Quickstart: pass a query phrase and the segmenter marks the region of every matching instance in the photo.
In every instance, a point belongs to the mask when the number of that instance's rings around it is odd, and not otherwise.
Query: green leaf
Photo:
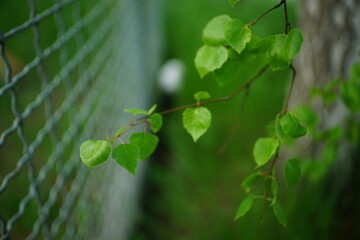
[[[140,159],[144,160],[148,158],[154,151],[159,141],[158,137],[152,134],[145,132],[141,132],[139,133],[133,133],[130,137],[130,143],[135,145],[139,146],[140,150]]]
[[[251,41],[252,34],[250,29],[247,24],[245,24],[239,20],[237,19],[233,19],[229,21],[228,21],[226,25],[225,32],[225,38],[230,46],[234,49],[240,54],[245,48],[247,43]]]
[[[90,167],[94,167],[105,162],[108,158],[111,152],[111,145],[108,141],[100,140],[88,140],[84,142],[83,142],[80,147],[80,156],[82,161],[86,166]]]
[[[273,206],[273,210],[274,214],[281,225],[282,224],[286,229],[287,223],[287,221],[285,213],[281,206],[280,206],[277,201]]]
[[[253,155],[257,164],[257,168],[265,164],[273,157],[274,157],[277,152],[279,145],[279,141],[278,139],[270,138],[259,138],[256,142],[254,146],[253,153]]]
[[[219,69],[215,70],[212,74],[212,75],[216,80],[220,86],[222,86],[228,83],[233,81],[233,80],[237,79],[237,74],[239,70],[239,61],[237,60],[230,59]]]
[[[272,58],[270,64],[273,70],[279,70],[287,67],[300,50],[303,41],[303,37],[301,32],[298,28],[294,28],[287,34],[289,35],[283,34],[279,34],[269,37],[268,41],[272,42],[271,50],[270,54]]]
[[[210,72],[220,68],[225,63],[228,58],[228,52],[226,48],[222,46],[207,46],[205,45],[200,48],[197,52],[195,59],[195,65],[201,77],[203,77]]]
[[[203,107],[199,107],[197,108],[187,108],[183,113],[183,123],[184,127],[187,131],[192,137],[195,143],[204,133],[205,133],[210,126],[211,124],[211,117],[212,119],[211,113],[207,108]]]
[[[138,161],[138,159],[140,155],[140,149],[137,145],[131,144],[121,144],[119,145],[113,149],[112,153],[112,157],[119,165],[123,167],[127,170],[134,175],[136,175],[136,169]]]
[[[140,109],[125,109],[124,112],[126,112],[130,113],[134,115],[148,115],[148,112],[144,110]]]
[[[288,34],[285,41],[284,51],[285,59],[289,62],[297,55],[300,50],[301,46],[303,42],[303,38],[301,30],[297,28],[293,28]]]
[[[241,0],[228,0],[228,1],[232,8],[233,7],[234,8],[236,3],[237,3]]]
[[[249,194],[241,203],[238,208],[236,212],[235,219],[236,220],[237,220],[243,216],[251,209],[253,202],[254,196],[253,194]]]
[[[297,158],[293,158],[286,161],[284,171],[284,175],[285,181],[288,187],[291,187],[295,185],[299,182],[301,175],[301,170],[299,161]]]
[[[352,82],[348,81],[343,83],[342,82],[340,90],[341,92],[341,97],[344,104],[348,109],[354,112],[360,109],[360,89],[359,85],[355,82]]]
[[[151,125],[150,124],[150,129],[155,133],[159,131],[161,128],[163,123],[162,116],[161,114],[157,113],[153,114],[148,118],[148,122],[149,121]]]
[[[242,183],[241,185],[244,189],[247,194],[255,185],[261,177],[262,176],[258,173],[254,173],[254,174],[249,175]]]
[[[122,132],[126,127],[126,125],[122,125],[115,134],[117,136],[122,133]]]
[[[208,22],[203,30],[202,37],[205,44],[210,45],[219,45],[226,44],[225,35],[225,28],[226,24],[231,18],[227,15],[223,14],[225,15],[220,15],[216,17],[215,17]]]
[[[157,106],[155,103],[148,111],[147,114],[150,115],[154,112]]]
[[[288,136],[292,138],[297,138],[305,135],[307,132],[306,128],[300,125],[299,121],[292,113],[288,113],[280,119],[280,125],[284,133]]]
[[[204,91],[200,91],[196,93],[195,92],[194,97],[198,102],[202,100],[210,98],[210,94],[208,92]]]

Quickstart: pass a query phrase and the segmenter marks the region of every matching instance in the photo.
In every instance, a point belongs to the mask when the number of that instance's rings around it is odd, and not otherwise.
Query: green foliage
[[[241,0],[228,0],[228,1],[232,8],[233,7],[234,8],[236,4],[237,3]]]
[[[245,24],[241,21],[237,19],[233,19],[229,21],[228,21],[226,25],[225,32],[225,38],[228,44],[239,54],[245,49],[247,43],[249,43],[251,39],[252,35],[251,31],[247,24]]]
[[[299,29],[295,28],[290,31],[289,34],[278,34],[274,36],[270,37],[272,44],[271,48],[270,55],[272,59],[270,65],[273,70],[279,70],[287,67],[299,51],[303,41],[302,33]]]
[[[119,135],[125,130],[126,126],[127,125],[122,125],[115,134],[117,137]]]
[[[225,35],[225,27],[227,23],[231,18],[227,15],[221,15],[214,18],[207,23],[203,31],[203,40],[205,44],[210,45],[217,45],[226,44]]]
[[[278,139],[272,138],[259,138],[256,142],[254,146],[253,153],[254,158],[257,165],[257,167],[259,167],[265,164],[276,155],[280,144]]]
[[[196,93],[195,92],[194,97],[197,102],[201,102],[199,101],[210,98],[210,94],[208,92],[204,91],[200,91]]]
[[[194,107],[183,106],[158,113],[154,113],[157,105],[153,105],[148,111],[140,109],[128,109],[124,111],[136,115],[145,115],[131,121],[127,127],[121,127],[114,136],[106,141],[94,144],[84,143],[87,151],[81,150],[81,157],[84,163],[90,166],[95,166],[105,161],[111,153],[111,142],[118,138],[122,143],[112,150],[112,156],[115,161],[135,176],[138,159],[145,160],[153,153],[159,141],[158,137],[150,133],[144,132],[133,133],[129,138],[130,143],[124,143],[119,139],[121,135],[137,125],[150,123],[150,129],[155,133],[161,129],[163,121],[163,114],[176,111],[185,108],[182,115],[183,125],[195,143],[207,131],[211,124],[212,116],[210,111],[202,105],[207,103],[231,99],[247,86],[247,90],[253,81],[266,71],[269,66],[274,71],[288,68],[292,61],[299,51],[303,41],[302,32],[298,28],[293,29],[287,34],[277,34],[261,38],[253,33],[251,29],[258,20],[246,24],[238,19],[233,19],[226,15],[221,15],[215,17],[208,22],[202,32],[203,45],[197,52],[194,60],[195,66],[201,78],[209,75],[221,85],[237,80],[239,76],[243,77],[244,66],[250,66],[258,70],[256,77],[228,96],[207,101],[201,101],[210,98],[210,94],[204,90],[193,94],[197,103],[189,105]],[[284,115],[278,114],[272,128],[272,136],[268,138],[260,138],[254,143],[253,154],[257,169],[274,159],[270,173],[257,172],[247,177],[241,184],[246,193],[250,192],[262,178],[266,186],[264,196],[256,196],[252,193],[248,194],[238,207],[235,217],[236,220],[244,215],[252,208],[254,198],[262,198],[265,202],[270,201],[275,215],[279,222],[286,227],[286,215],[278,203],[279,189],[274,168],[281,142],[293,142],[295,138],[303,136],[307,133],[307,129],[300,124],[300,120],[306,127],[313,128],[318,124],[318,117],[305,107],[297,111],[300,119],[293,113],[288,113]],[[297,159],[289,159],[286,164],[284,171],[286,185],[293,186],[300,180],[300,166]],[[345,104],[352,109],[359,107],[360,99],[355,93],[355,83],[342,86],[342,93]],[[352,79],[358,79],[359,72],[356,68],[352,75]],[[229,0],[229,4],[233,7],[240,0]],[[97,145],[102,146],[99,153]],[[281,4],[287,4],[283,0]]]
[[[155,103],[151,108],[147,111],[140,109],[125,109],[124,112],[126,112],[130,113],[134,115],[151,115],[155,110],[157,106]]]
[[[121,166],[134,175],[136,175],[136,169],[138,161],[138,159],[140,156],[140,149],[138,145],[132,144],[121,144],[119,145],[113,149],[112,154],[112,158]]]
[[[261,178],[261,174],[258,172],[256,173],[254,173],[250,175],[243,181],[241,185],[244,189],[246,193],[250,192],[251,190],[260,179]]]
[[[288,160],[287,159],[284,170],[284,176],[285,182],[289,188],[297,184],[299,181],[301,177],[301,170],[299,161],[297,158],[293,158]]]
[[[287,219],[284,211],[281,206],[280,206],[278,202],[275,202],[273,206],[273,210],[274,214],[281,225],[282,224],[286,229],[287,223]]]
[[[148,111],[148,115],[150,115],[154,112],[157,107],[157,106],[155,103]]]
[[[163,123],[162,116],[161,114],[155,113],[156,114],[152,114],[149,118],[148,121],[149,121],[151,125],[150,124],[150,129],[155,133],[159,131],[161,128]]]
[[[340,88],[341,92],[341,97],[344,104],[347,108],[353,112],[354,112],[360,109],[360,88],[358,83],[350,81],[349,81],[342,83]]]
[[[284,116],[280,118],[279,123],[281,127],[283,132],[289,137],[292,138],[297,138],[305,135],[307,132],[306,128],[300,125],[299,120],[291,113],[289,113]]]
[[[236,212],[235,219],[236,220],[237,220],[245,215],[251,208],[253,204],[254,196],[254,194],[249,194],[240,204]]]
[[[305,105],[299,105],[295,110],[295,114],[298,118],[300,123],[302,124],[306,127],[310,129],[313,129],[318,125],[319,121],[319,117],[315,113],[309,106]]]
[[[148,115],[148,112],[144,110],[140,109],[125,109],[124,112],[130,113],[134,115]]]
[[[239,20],[230,18],[228,15],[220,15],[209,21],[205,27],[203,33],[203,41],[205,45],[198,50],[195,59],[195,65],[201,77],[203,77],[212,72],[216,80],[222,85],[236,78],[236,73],[240,64],[244,64],[244,59],[251,57],[253,62],[250,64],[261,65],[263,60],[261,56],[265,56],[266,61],[274,71],[283,69],[288,67],[292,60],[298,53],[302,44],[303,40],[302,34],[300,30],[296,28],[291,30],[288,34],[277,34],[261,39],[257,36],[253,34],[250,28],[253,25],[246,24]],[[227,52],[225,48],[229,48]]]
[[[152,134],[145,132],[141,132],[139,133],[133,133],[130,137],[130,142],[131,144],[136,145],[140,148],[140,156],[139,154],[140,159],[144,160],[148,158],[154,151],[159,141],[158,137]]]
[[[211,117],[212,119],[211,113],[207,108],[203,107],[198,107],[196,108],[187,108],[183,113],[183,126],[192,137],[195,143],[204,133],[205,133],[210,126],[211,124]]]
[[[195,65],[201,77],[203,77],[210,72],[220,68],[226,61],[228,58],[228,52],[226,48],[222,46],[207,46],[205,45],[200,48],[197,53],[195,59]]]
[[[111,152],[111,145],[109,142],[102,140],[88,140],[84,142],[83,142],[80,147],[80,156],[82,161],[86,166],[90,167],[94,167],[105,162],[108,158]]]

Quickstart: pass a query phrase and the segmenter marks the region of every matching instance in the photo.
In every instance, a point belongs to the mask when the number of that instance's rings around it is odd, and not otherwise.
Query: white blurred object
[[[168,94],[172,94],[176,92],[180,89],[183,79],[184,71],[184,67],[185,69],[183,62],[177,59],[171,59],[167,61],[166,61],[164,65],[160,69],[158,77],[159,85],[162,90]]]

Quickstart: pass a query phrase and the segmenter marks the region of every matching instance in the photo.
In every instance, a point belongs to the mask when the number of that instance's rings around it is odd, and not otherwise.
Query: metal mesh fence
[[[0,152],[0,239],[127,239],[136,213],[136,201],[142,173],[141,168],[136,179],[111,161],[95,169],[89,169],[82,164],[79,158],[79,144],[85,139],[103,139],[108,134],[113,134],[121,124],[128,121],[126,114],[122,113],[124,107],[146,108],[151,94],[152,80],[160,59],[161,41],[160,15],[161,10],[159,0],[92,0],[57,0],[49,1],[30,0],[26,1],[1,1],[0,6]]]

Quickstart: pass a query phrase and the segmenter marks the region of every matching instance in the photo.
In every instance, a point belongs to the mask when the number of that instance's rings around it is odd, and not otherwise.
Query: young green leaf
[[[253,202],[254,196],[253,194],[249,194],[241,203],[238,208],[236,212],[235,219],[233,220],[237,220],[243,216],[251,209]]]
[[[279,206],[278,202],[274,202],[276,203],[273,206],[273,210],[274,214],[281,225],[282,224],[286,229],[287,221],[286,216],[284,211],[280,205]]]
[[[223,66],[219,69],[218,69],[213,72],[212,73],[213,78],[217,81],[220,86],[222,86],[237,79],[238,74],[239,70],[239,66],[241,63],[236,59],[229,59],[229,60],[225,62]]]
[[[108,141],[100,140],[88,140],[84,142],[83,142],[80,147],[80,156],[82,161],[86,166],[90,167],[94,167],[106,161],[108,158],[111,152],[111,145]]]
[[[280,144],[278,139],[270,138],[259,138],[256,142],[254,146],[253,153],[253,155],[257,164],[257,168],[265,164],[273,157],[274,157],[277,152],[279,145]]]
[[[140,109],[125,109],[124,112],[126,112],[130,113],[134,115],[148,115],[148,112],[144,110]]]
[[[301,175],[301,170],[299,161],[297,158],[293,158],[288,160],[287,159],[284,170],[284,175],[285,181],[288,187],[291,187],[295,185],[299,182]]]
[[[210,98],[210,94],[208,92],[204,91],[200,91],[194,94],[194,96],[195,100],[199,102],[199,101]]]
[[[137,145],[131,144],[121,144],[119,145],[113,149],[112,153],[112,157],[119,165],[123,167],[127,170],[134,175],[136,175],[136,169],[138,161],[138,159],[140,156],[140,149]]]
[[[117,136],[122,133],[122,132],[126,127],[126,125],[122,125],[115,134]]]
[[[159,141],[158,137],[155,135],[145,132],[141,132],[139,133],[133,133],[130,137],[130,143],[135,145],[139,146],[140,150],[140,159],[144,160],[148,158],[154,151]]]
[[[215,17],[208,22],[205,27],[202,35],[204,43],[208,45],[221,45],[226,43],[225,36],[225,28],[226,24],[231,18],[227,15],[223,14],[225,15],[220,15],[216,17]]]
[[[147,114],[150,115],[154,112],[157,106],[155,103],[148,111]]]
[[[240,54],[245,48],[247,43],[251,41],[252,34],[250,28],[245,24],[241,21],[237,19],[233,19],[229,21],[228,21],[226,25],[225,32],[225,38],[230,46],[234,49]]]
[[[297,54],[300,50],[301,46],[303,42],[303,38],[301,30],[297,28],[293,28],[288,34],[285,41],[284,52],[285,57],[288,62],[290,62]]]
[[[280,119],[280,125],[284,133],[288,136],[292,138],[297,138],[305,135],[307,132],[306,128],[300,125],[299,121],[292,113],[288,113]]]
[[[195,59],[195,65],[201,77],[203,77],[210,72],[211,72],[222,67],[223,64],[227,61],[228,57],[228,52],[226,48],[222,46],[207,46],[205,45],[200,48],[197,52]]]
[[[287,34],[278,34],[267,38],[272,44],[270,54],[272,58],[270,64],[273,70],[279,70],[284,68],[288,66],[294,57],[296,56],[300,49],[303,41],[303,37],[301,32],[298,28],[294,28]]]
[[[247,194],[255,185],[261,177],[262,176],[258,173],[254,173],[254,174],[249,175],[242,183],[241,185],[244,189]]]
[[[233,7],[234,8],[236,4],[237,3],[241,0],[228,0],[228,1],[232,8]]]
[[[159,131],[161,128],[163,123],[162,119],[162,115],[158,113],[154,113],[156,114],[152,114],[148,119],[148,121],[149,121],[151,125],[150,124],[150,129],[155,133]]]
[[[203,107],[198,107],[196,108],[187,108],[183,113],[183,123],[184,127],[187,131],[192,137],[195,143],[204,133],[205,133],[210,126],[211,124],[211,117],[212,119],[211,113],[207,108]]]

